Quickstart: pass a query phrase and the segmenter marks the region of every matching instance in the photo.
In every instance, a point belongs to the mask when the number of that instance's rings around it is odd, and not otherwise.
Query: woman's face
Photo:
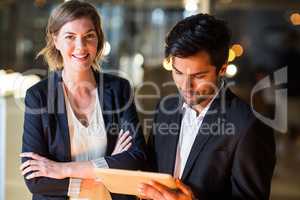
[[[92,64],[95,59],[97,52],[98,37],[97,36],[96,30],[92,21],[88,18],[80,18],[69,22],[63,25],[56,36],[54,36],[54,40],[55,46],[60,52],[62,56],[63,60],[64,68],[67,68],[71,70],[81,70],[90,69]]]

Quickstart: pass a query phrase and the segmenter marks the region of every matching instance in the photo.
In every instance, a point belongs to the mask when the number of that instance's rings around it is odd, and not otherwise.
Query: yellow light
[[[198,10],[198,0],[186,0],[184,1],[185,9],[185,10],[190,12],[194,12]]]
[[[46,4],[46,0],[35,0],[34,3],[34,5],[38,7],[42,7]]]
[[[290,20],[293,25],[300,25],[300,14],[298,13],[294,13],[290,15]]]
[[[235,58],[236,57],[235,53],[231,48],[229,51],[228,62],[232,62]]]
[[[231,48],[234,52],[237,58],[238,57],[242,55],[244,51],[242,46],[239,44],[234,44]]]
[[[229,64],[226,69],[226,71],[225,75],[230,78],[236,75],[237,71],[238,70],[236,65],[232,64]]]
[[[172,69],[172,64],[171,59],[164,59],[163,64],[163,66],[166,70],[171,71]]]

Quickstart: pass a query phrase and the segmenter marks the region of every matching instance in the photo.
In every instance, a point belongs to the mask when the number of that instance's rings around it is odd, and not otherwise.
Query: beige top
[[[87,127],[82,124],[76,116],[70,103],[65,88],[64,89],[65,100],[66,106],[68,123],[70,139],[71,149],[71,155],[72,161],[82,161],[102,159],[105,155],[107,146],[107,137],[101,108],[98,96],[97,88],[93,91],[96,95],[95,107],[91,116],[90,121]],[[70,178],[70,182],[68,194],[71,200],[78,199],[74,197],[79,196],[80,190],[80,185],[81,179]]]

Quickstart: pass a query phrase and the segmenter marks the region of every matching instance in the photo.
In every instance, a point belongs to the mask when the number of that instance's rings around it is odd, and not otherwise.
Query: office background
[[[234,83],[231,88],[241,97],[250,103],[251,91],[255,84],[264,78],[269,76],[273,80],[273,73],[281,69],[287,69],[287,83],[279,86],[284,89],[288,89],[288,106],[286,123],[288,128],[283,131],[276,131],[277,149],[278,160],[273,179],[271,196],[271,200],[293,200],[300,199],[300,136],[300,118],[299,120],[300,96],[299,72],[300,64],[300,0],[111,0],[90,0],[97,8],[101,15],[106,38],[105,49],[105,60],[102,65],[102,70],[119,71],[120,75],[130,80],[135,89],[137,95],[141,97],[136,102],[146,138],[151,122],[153,109],[159,98],[168,94],[174,93],[176,89],[173,84],[168,85],[172,80],[169,66],[163,64],[164,48],[164,39],[169,30],[177,21],[195,13],[204,12],[213,14],[220,18],[227,20],[233,36],[229,59],[230,66],[226,75],[228,81]],[[30,199],[30,195],[24,184],[18,168],[21,145],[24,106],[23,99],[26,89],[47,75],[47,67],[41,58],[36,59],[37,54],[45,44],[45,29],[49,15],[52,9],[63,1],[59,0],[0,0],[0,200],[9,200]],[[275,98],[275,92],[278,88],[274,86],[257,93],[255,97],[255,109],[264,116],[273,116],[276,105]]]

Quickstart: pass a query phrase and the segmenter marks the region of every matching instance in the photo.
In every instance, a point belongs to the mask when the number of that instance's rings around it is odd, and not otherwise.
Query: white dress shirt
[[[198,133],[204,118],[211,104],[214,100],[218,94],[218,92],[217,92],[212,99],[205,108],[202,109],[202,110],[197,117],[197,112],[187,104],[183,103],[182,109],[184,110],[183,115],[182,121],[181,122],[181,126],[179,138],[177,146],[176,157],[175,165],[173,174],[175,178],[181,178],[192,147],[196,137]],[[224,83],[222,81],[221,87],[223,87]]]
[[[193,144],[203,120],[204,117],[209,107],[209,105],[204,108],[198,116],[197,117],[197,112],[188,105],[185,103],[183,104],[184,114],[182,119],[180,133],[177,147],[176,158],[174,173],[174,177],[177,178],[181,178],[183,171]]]

